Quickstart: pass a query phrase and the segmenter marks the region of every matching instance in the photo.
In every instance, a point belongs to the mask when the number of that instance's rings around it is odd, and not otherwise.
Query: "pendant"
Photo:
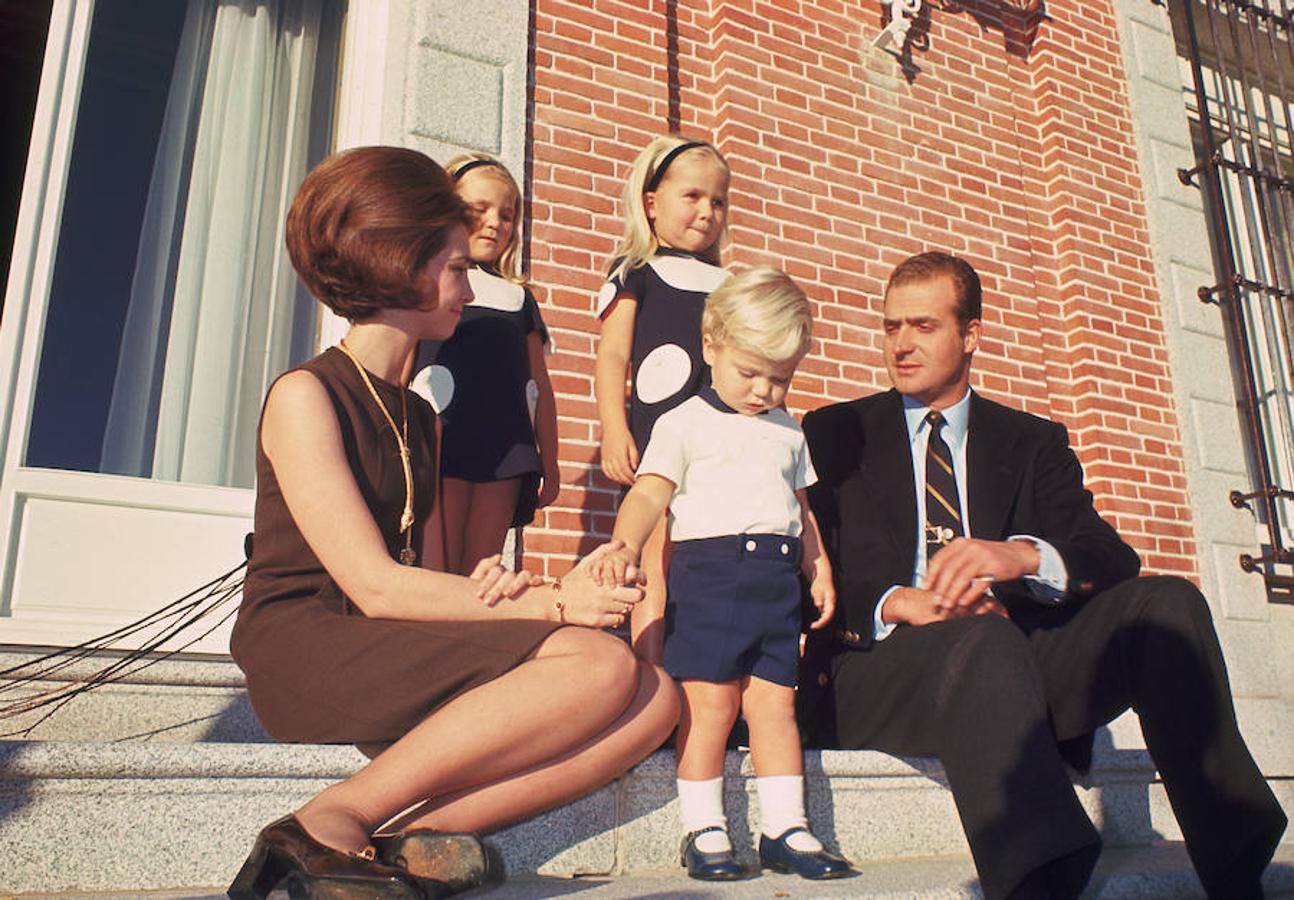
[[[417,553],[410,547],[404,547],[399,552],[398,557],[398,561],[401,565],[410,566],[416,565],[417,561]]]

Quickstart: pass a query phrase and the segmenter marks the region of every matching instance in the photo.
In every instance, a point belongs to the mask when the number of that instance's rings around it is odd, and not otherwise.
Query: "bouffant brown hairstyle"
[[[924,282],[941,277],[951,278],[956,294],[957,307],[956,311],[960,327],[963,334],[970,321],[982,318],[982,288],[978,275],[972,266],[962,258],[940,251],[928,251],[907,258],[892,271],[885,288],[886,295],[893,288],[916,282]]]
[[[325,159],[304,178],[287,216],[285,238],[292,264],[311,294],[335,313],[350,320],[363,320],[383,308],[414,308],[424,301],[415,288],[417,274],[443,247],[453,226],[471,227],[471,217],[442,167],[421,152],[403,148],[376,146],[347,150]]]

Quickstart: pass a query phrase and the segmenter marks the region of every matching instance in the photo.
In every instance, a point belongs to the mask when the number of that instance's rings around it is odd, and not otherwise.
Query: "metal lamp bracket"
[[[925,0],[881,0],[882,6],[889,7],[889,22],[873,41],[872,45],[873,49],[883,49],[892,43],[896,53],[902,53],[911,25],[921,10]]]

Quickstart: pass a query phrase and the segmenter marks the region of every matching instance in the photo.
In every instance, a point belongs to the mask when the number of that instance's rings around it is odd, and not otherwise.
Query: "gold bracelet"
[[[548,583],[552,586],[554,593],[554,607],[558,614],[560,624],[566,624],[565,614],[564,616],[565,605],[560,596],[562,585],[561,579],[554,578]]]

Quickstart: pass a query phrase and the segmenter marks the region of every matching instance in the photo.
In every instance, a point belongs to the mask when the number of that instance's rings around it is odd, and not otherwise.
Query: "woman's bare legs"
[[[517,778],[555,803],[569,796],[560,782],[587,767],[598,773],[575,786],[582,793],[624,770],[664,738],[678,711],[669,679],[641,666],[626,645],[612,636],[588,629],[563,627],[548,637],[527,661],[496,679],[454,699],[397,741],[353,777],[330,787],[296,813],[309,834],[337,850],[359,850],[368,844],[374,828],[426,798],[444,798],[443,810],[463,809],[462,820],[483,829],[522,817],[537,809],[524,788],[510,789],[505,782]],[[472,788],[482,786],[483,802],[471,802]]]
[[[499,780],[436,798],[392,825],[400,829],[423,827],[446,831],[491,831],[576,799],[610,781],[657,749],[673,729],[678,716],[678,696],[673,682],[661,669],[639,662],[638,692],[624,713],[593,739],[554,759]]]

